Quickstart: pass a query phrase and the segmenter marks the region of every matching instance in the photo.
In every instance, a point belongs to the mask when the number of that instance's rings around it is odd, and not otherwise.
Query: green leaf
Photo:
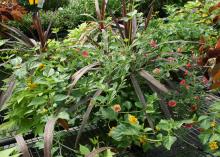
[[[172,145],[174,144],[177,139],[175,136],[167,136],[164,138],[163,145],[164,145],[166,149],[170,150]]]
[[[216,112],[216,111],[220,111],[220,101],[216,102],[212,105],[210,109]]]
[[[203,128],[206,130],[210,128],[211,127],[210,122],[208,119],[206,119],[202,121],[200,125],[202,129]]]
[[[211,135],[207,133],[203,133],[205,134],[200,134],[199,137],[202,143],[202,144],[206,144],[208,142]]]
[[[90,153],[89,147],[88,149],[86,146],[80,145],[80,146],[79,150],[82,155],[86,155]]]
[[[104,152],[103,157],[114,157],[112,156],[116,153],[114,153],[109,149],[108,149]]]
[[[65,119],[65,120],[69,120],[70,119],[70,115],[66,112],[61,112],[58,114],[58,118]]]
[[[47,77],[48,77],[52,76],[55,72],[56,71],[52,68],[50,69],[48,69],[44,70],[43,75]]]
[[[68,98],[68,96],[67,95],[59,94],[57,95],[55,95],[54,98],[55,101],[62,101]]]
[[[17,66],[21,64],[22,62],[22,58],[21,57],[17,57],[13,59],[9,62],[14,66]]]
[[[158,128],[162,130],[168,131],[172,129],[171,125],[172,125],[169,120],[164,120],[162,119],[157,126],[157,128]]]
[[[127,108],[129,111],[131,109],[132,105],[130,101],[125,101],[127,102],[123,103],[123,106]]]
[[[112,120],[117,119],[117,113],[112,110],[114,109],[108,108],[104,109],[104,108],[99,109],[101,110],[101,115],[103,119],[107,119]]]
[[[135,102],[135,106],[142,109],[143,107],[142,103],[140,102]]]
[[[47,100],[43,97],[37,97],[33,99],[29,105],[28,103],[28,106],[32,106],[35,105],[33,106],[37,105],[41,105],[47,103]]]
[[[4,45],[8,40],[0,40],[0,46]]]
[[[0,151],[0,156],[3,157],[13,157],[10,155],[18,150],[16,149],[18,148],[15,147],[11,148]],[[17,156],[17,157],[21,155],[19,154],[13,155],[15,157]]]
[[[200,121],[204,120],[208,118],[208,116],[204,115],[203,115],[199,117],[198,120],[199,121]]]
[[[121,124],[119,125],[111,131],[111,134],[112,138],[116,140],[117,141],[121,141],[125,140],[123,138],[127,136],[137,136],[139,135],[139,131],[137,127],[124,124]]]
[[[220,135],[218,134],[213,134],[210,139],[210,143],[212,141],[216,141],[220,142]]]

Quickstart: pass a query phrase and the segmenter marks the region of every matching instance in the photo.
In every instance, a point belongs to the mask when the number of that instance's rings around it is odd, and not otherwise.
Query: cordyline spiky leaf
[[[6,102],[11,96],[15,86],[16,85],[15,76],[11,76],[9,80],[9,84],[6,91],[1,94],[3,95],[0,95],[0,111],[4,106],[4,105]]]
[[[12,38],[18,41],[27,47],[31,48],[35,46],[35,44],[29,39],[31,38],[29,38],[19,30],[16,28],[12,27],[0,22],[0,34],[2,34],[9,37],[10,38]]]
[[[150,21],[151,17],[152,17],[153,9],[153,5],[151,6],[146,19],[145,20],[145,24],[144,29],[146,30]]]
[[[52,24],[52,20],[50,20],[50,22],[48,26],[46,31],[44,31],[42,26],[39,14],[39,12],[35,12],[33,15],[33,25],[34,27],[37,31],[38,35],[41,45],[41,49],[44,50],[47,45],[46,46],[49,35],[49,32]]]
[[[51,152],[53,140],[54,127],[55,127],[56,122],[58,122],[63,128],[68,130],[69,127],[65,120],[58,118],[53,118],[49,120],[48,121],[46,124],[44,132],[44,157],[52,157]]]
[[[74,87],[80,78],[86,73],[93,68],[101,64],[97,62],[95,63],[94,63],[90,65],[86,66],[75,73],[73,75],[71,78],[72,82],[71,83],[68,91],[68,95],[70,95],[71,92]]]
[[[211,12],[220,8],[220,1],[219,3],[209,8],[209,12],[211,13]]]
[[[24,157],[31,157],[30,153],[29,152],[28,147],[22,135],[16,135],[15,138],[18,145],[18,147],[23,156]]]
[[[95,0],[95,3],[96,13],[99,20],[99,25],[100,29],[104,29],[105,28],[104,24],[103,20],[104,21],[105,14],[106,10],[106,5],[107,7],[108,0],[102,0],[102,5],[100,6],[102,6],[100,10],[99,1],[97,0]]]
[[[139,100],[142,104],[144,109],[146,109],[147,105],[147,103],[145,99],[144,95],[141,89],[137,80],[134,75],[135,74],[131,74],[131,80],[136,93],[139,99]],[[151,119],[148,115],[149,114],[145,113],[149,126],[153,129],[154,129],[154,127],[153,123]]]
[[[78,143],[82,133],[89,118],[91,112],[95,104],[94,100],[96,97],[101,95],[102,91],[103,90],[97,90],[92,99],[91,99],[87,109],[84,115],[83,114],[83,119],[79,130],[78,133],[75,143],[75,147],[77,147]]]
[[[164,95],[168,94],[169,92],[169,90],[162,84],[146,71],[145,70],[141,70],[139,73],[141,77],[142,76],[147,82],[147,83],[152,90],[157,93],[161,100],[160,102],[161,106],[161,108],[166,117],[166,118],[170,118],[172,117],[170,112],[168,108],[166,102],[165,104],[163,100],[162,100]]]

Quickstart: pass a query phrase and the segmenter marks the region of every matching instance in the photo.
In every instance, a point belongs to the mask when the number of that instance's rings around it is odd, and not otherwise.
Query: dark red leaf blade
[[[23,155],[23,157],[31,157],[29,152],[28,147],[22,135],[16,135],[15,138],[18,145],[19,149]]]

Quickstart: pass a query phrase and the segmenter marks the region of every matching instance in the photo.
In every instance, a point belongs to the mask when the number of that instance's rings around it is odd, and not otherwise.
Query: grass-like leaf
[[[79,130],[78,133],[75,143],[75,147],[77,147],[79,140],[86,124],[89,118],[91,112],[95,104],[94,99],[102,93],[102,90],[97,90],[92,99],[91,99],[87,109],[84,115],[83,114],[83,119]]]
[[[136,78],[135,78],[134,74],[131,74],[131,80],[136,93],[139,99],[139,100],[142,104],[144,109],[146,109],[147,105],[147,103],[145,99],[144,95]],[[153,130],[154,128],[154,126],[152,121],[150,117],[149,117],[147,113],[145,113],[145,115],[147,119],[149,125]]]
[[[31,157],[30,153],[29,152],[28,147],[22,135],[16,135],[15,138],[18,145],[19,149],[21,152],[23,156],[24,157]]]
[[[97,66],[101,63],[95,62],[97,63],[94,63],[90,65],[86,66],[75,73],[73,75],[71,78],[72,81],[69,87],[68,94],[69,96],[71,92],[74,87],[78,81],[83,75],[96,66]]]
[[[169,93],[169,90],[162,84],[146,71],[145,70],[141,70],[139,73],[141,77],[142,76],[147,82],[147,83],[151,89],[159,95],[160,99],[160,105],[161,109],[166,117],[166,118],[170,118],[172,117],[167,105],[163,99],[163,96]]]
[[[57,119],[58,118],[53,118],[49,120],[46,124],[44,132],[44,157],[51,157],[51,152],[53,140],[53,135],[54,129]]]
[[[0,96],[0,110],[1,110],[6,102],[11,96],[13,91],[16,84],[15,77],[13,76],[11,76],[9,82],[9,84],[6,91]]]
[[[33,42],[29,39],[31,38],[29,38],[19,30],[18,29],[7,25],[0,22],[0,33],[9,37],[13,38],[18,41],[22,43],[24,45],[30,48],[31,48],[35,46]]]

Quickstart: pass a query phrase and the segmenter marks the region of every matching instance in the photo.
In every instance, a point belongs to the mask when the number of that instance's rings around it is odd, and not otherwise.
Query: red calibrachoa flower
[[[202,81],[204,85],[208,84],[209,80],[204,76],[202,79]]]
[[[115,104],[112,108],[115,112],[120,112],[121,110],[121,106],[119,104]]]
[[[185,85],[186,83],[186,81],[185,80],[181,80],[180,83],[180,85]]]
[[[186,66],[187,68],[191,68],[191,64],[189,63],[187,63]]]
[[[178,48],[177,51],[178,53],[182,53],[182,48]]]
[[[183,127],[186,128],[191,129],[193,127],[193,123],[188,123],[190,124],[183,124]]]
[[[190,85],[187,85],[186,83],[185,87],[188,91],[190,89]]]
[[[83,51],[82,54],[82,56],[86,58],[86,57],[90,56],[89,55],[88,51]]]
[[[200,100],[200,97],[199,96],[195,96],[194,99],[196,100]]]
[[[201,57],[197,59],[197,64],[201,66],[203,65],[203,61]]]
[[[176,102],[175,100],[171,100],[168,102],[168,106],[171,107],[175,107],[177,103]]]
[[[193,112],[197,111],[198,107],[196,104],[195,104],[191,106],[191,112]]]
[[[188,70],[185,70],[183,75],[186,76],[188,75]]]
[[[155,40],[151,40],[149,44],[150,44],[151,47],[156,48],[157,46],[157,42]]]

